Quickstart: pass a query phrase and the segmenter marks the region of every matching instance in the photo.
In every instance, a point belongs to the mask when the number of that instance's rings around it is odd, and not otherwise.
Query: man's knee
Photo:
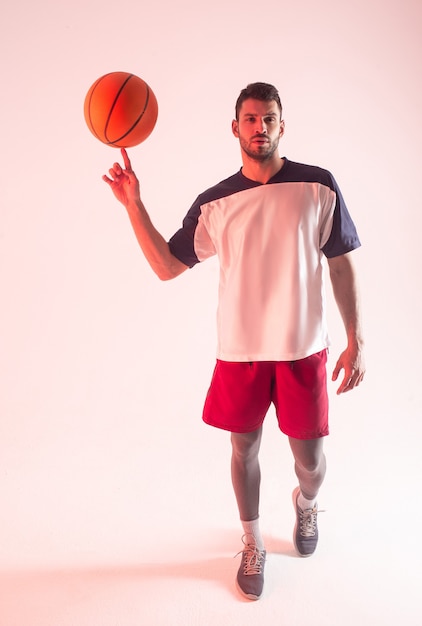
[[[305,471],[309,474],[315,474],[319,473],[321,469],[325,464],[324,454],[317,458],[308,458],[304,460],[300,460],[296,459],[296,463]]]
[[[258,455],[261,441],[262,429],[259,429],[250,433],[231,433],[231,440],[233,455],[239,458],[248,459]]]
[[[295,463],[308,473],[312,474],[320,472],[325,465],[325,456],[323,450],[323,444],[322,439],[310,440],[305,440],[303,441],[290,439],[290,443],[295,460]]]

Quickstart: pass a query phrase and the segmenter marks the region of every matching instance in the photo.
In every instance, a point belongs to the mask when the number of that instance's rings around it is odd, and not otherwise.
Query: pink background
[[[287,624],[297,626],[421,624],[422,614],[419,598],[421,543],[419,538],[421,459],[420,357],[421,347],[420,247],[421,45],[421,4],[416,0],[361,0],[343,5],[336,0],[289,2],[216,1],[206,6],[190,0],[164,3],[89,1],[83,3],[15,0],[2,9],[0,48],[2,64],[0,274],[0,623],[4,626],[130,626]],[[289,449],[270,412],[266,423],[262,453],[263,481],[261,519],[269,554],[265,595],[259,603],[242,603],[233,586],[241,533],[229,477],[229,436],[202,424],[200,416],[214,361],[217,264],[212,260],[170,283],[159,283],[141,256],[124,211],[100,179],[120,153],[96,141],[83,122],[83,100],[94,79],[112,70],[130,71],[144,78],[155,91],[160,107],[158,124],[148,141],[130,151],[145,202],[158,229],[170,237],[198,193],[240,168],[239,148],[230,131],[235,99],[246,83],[261,79],[279,86],[287,128],[280,151],[291,159],[323,166],[335,173],[364,243],[355,256],[360,275],[366,328],[368,373],[363,387],[339,399],[330,383],[332,433],[327,442],[329,472],[321,496],[320,548],[312,560],[293,559],[291,491],[296,484]],[[330,292],[331,349],[330,370],[344,343],[344,334]]]

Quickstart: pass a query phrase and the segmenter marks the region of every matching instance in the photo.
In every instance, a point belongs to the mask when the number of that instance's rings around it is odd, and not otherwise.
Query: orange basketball
[[[105,75],[96,80],[87,93],[84,105],[84,116],[89,129],[97,139],[110,146],[127,148],[140,144],[150,135],[156,123],[158,112],[158,105],[154,93],[145,81],[133,74],[124,72],[113,72]]]

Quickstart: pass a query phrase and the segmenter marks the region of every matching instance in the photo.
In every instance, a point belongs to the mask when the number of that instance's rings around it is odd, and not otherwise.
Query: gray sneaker
[[[318,539],[318,533],[317,518],[318,510],[316,504],[314,508],[303,510],[298,506],[297,501],[300,491],[298,486],[293,492],[293,503],[296,514],[296,521],[293,538],[295,548],[299,555],[303,557],[308,557],[312,555],[317,547]]]
[[[258,550],[255,545],[245,544],[245,549],[241,552],[242,556],[242,560],[237,575],[237,585],[240,592],[246,597],[251,600],[258,600],[262,594],[264,582],[264,567],[266,554],[265,550]]]

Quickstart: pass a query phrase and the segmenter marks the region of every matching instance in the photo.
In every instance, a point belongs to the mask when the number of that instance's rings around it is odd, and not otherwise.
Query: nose
[[[267,127],[265,122],[263,119],[257,121],[256,132],[256,134],[267,134]]]

